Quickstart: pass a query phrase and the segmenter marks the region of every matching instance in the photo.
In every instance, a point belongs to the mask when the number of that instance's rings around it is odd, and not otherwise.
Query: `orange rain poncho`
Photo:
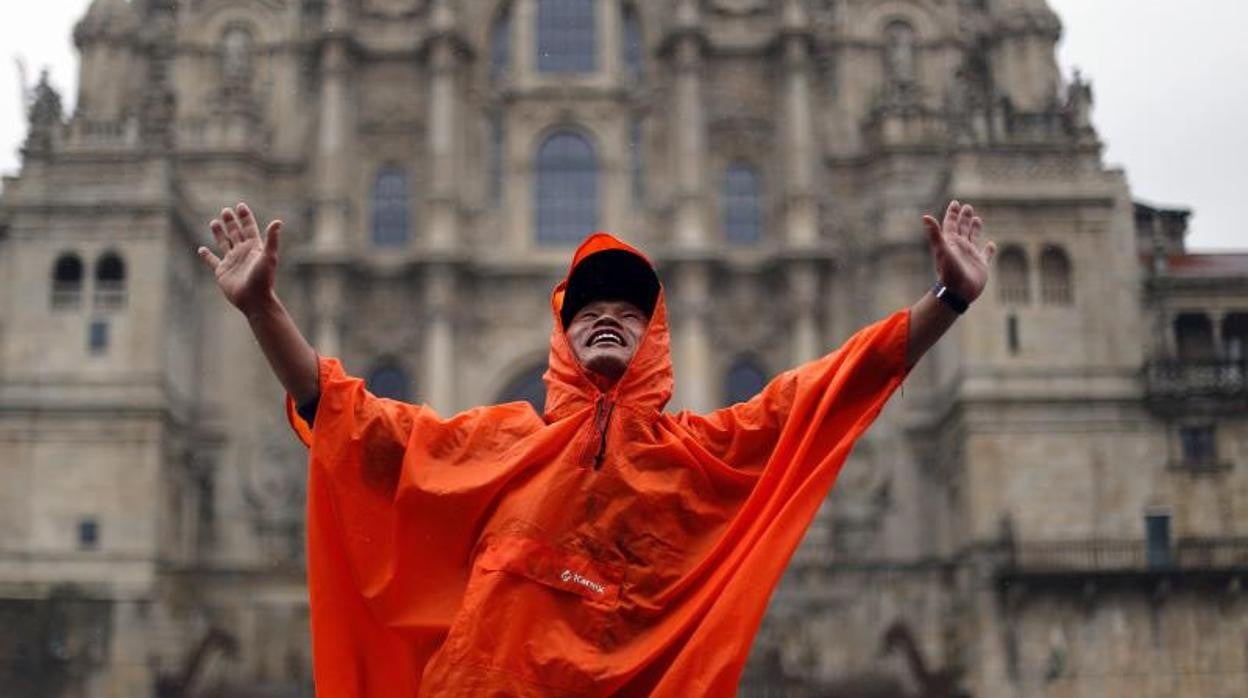
[[[840,350],[776,377],[752,400],[704,415],[663,413],[673,385],[666,312],[661,291],[645,335],[623,377],[604,394],[584,375],[567,343],[558,315],[566,280],[556,287],[544,416],[522,402],[476,408],[446,419],[429,408],[374,397],[334,359],[320,359],[320,401],[310,430],[287,398],[290,422],[310,450],[307,523],[309,586],[317,694],[329,698],[352,696],[732,696],[772,590],[851,449],[905,376],[909,313],[902,310],[854,335]],[[605,234],[596,234],[578,249],[572,265],[601,249],[633,249]]]

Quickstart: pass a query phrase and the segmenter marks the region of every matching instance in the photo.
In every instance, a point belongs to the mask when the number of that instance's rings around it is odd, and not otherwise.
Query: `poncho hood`
[[[673,374],[670,353],[670,338],[663,290],[661,284],[647,328],[625,372],[609,390],[604,392],[592,381],[576,359],[563,327],[561,313],[569,282],[574,271],[592,255],[613,250],[633,254],[653,270],[653,264],[644,254],[609,234],[598,232],[586,239],[576,251],[566,277],[554,289],[551,296],[551,310],[553,321],[548,366],[544,379],[547,389],[544,414],[547,421],[555,421],[574,412],[594,405],[604,399],[611,403],[641,411],[661,412],[670,399],[673,387]]]

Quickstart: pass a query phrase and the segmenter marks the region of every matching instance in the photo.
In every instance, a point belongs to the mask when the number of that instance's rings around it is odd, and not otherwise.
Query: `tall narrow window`
[[[891,82],[906,85],[913,84],[917,78],[917,44],[915,31],[906,21],[896,20],[887,25],[885,29],[885,61],[886,75]]]
[[[1241,363],[1248,357],[1248,313],[1236,312],[1224,316],[1222,324],[1222,355],[1227,361]]]
[[[762,391],[767,381],[765,373],[758,363],[751,358],[745,357],[737,360],[730,368],[726,376],[725,393],[726,403],[730,405],[747,401]]]
[[[1209,317],[1202,313],[1180,313],[1174,321],[1174,329],[1178,358],[1185,361],[1207,361],[1215,358],[1215,351],[1212,324]]]
[[[126,290],[125,267],[124,262],[116,252],[106,252],[97,260],[95,275],[94,306],[98,309],[110,310],[122,308],[126,303]]]
[[[57,258],[53,268],[51,303],[52,309],[61,309],[77,307],[81,300],[83,277],[83,263],[77,255],[72,253],[64,253]]]
[[[642,61],[643,52],[640,22],[636,8],[632,4],[628,4],[623,7],[621,45],[623,64],[627,78],[635,82],[640,80],[643,68]]]
[[[396,247],[406,245],[409,237],[409,221],[408,182],[405,170],[397,166],[387,166],[380,170],[374,182],[372,194],[372,238],[375,245],[385,247]]]
[[[497,13],[491,26],[490,47],[490,73],[491,81],[496,83],[506,79],[510,65],[511,33],[512,28],[511,17],[511,8],[509,3],[504,3]]]
[[[559,132],[546,139],[539,148],[536,159],[535,198],[537,241],[542,244],[561,244],[578,242],[598,227],[598,207],[597,162],[593,146],[584,138],[572,132]]]
[[[543,377],[547,367],[544,363],[525,370],[510,382],[500,395],[499,402],[503,403],[519,401],[525,401],[530,403],[538,414],[543,413],[546,396],[546,388]]]
[[[1007,318],[1006,330],[1007,338],[1007,346],[1008,350],[1011,355],[1017,355],[1020,351],[1021,345],[1018,319],[1016,315],[1010,314]]]
[[[78,542],[80,550],[93,550],[98,548],[99,544],[99,524],[95,517],[86,517],[79,520],[78,529]]]
[[[755,244],[761,240],[763,224],[760,178],[754,168],[746,164],[738,163],[729,167],[725,174],[721,191],[721,209],[726,240],[733,244]]]
[[[998,287],[1000,300],[1007,304],[1025,304],[1030,302],[1030,284],[1027,259],[1025,252],[1019,247],[1012,244],[1003,248],[997,258],[998,276]]]
[[[629,147],[632,191],[634,201],[641,203],[645,200],[644,157],[644,136],[642,119],[635,116],[630,125]]]
[[[96,356],[101,356],[107,353],[109,342],[109,326],[107,320],[94,320],[90,322],[88,329],[88,350],[91,355]]]
[[[505,181],[504,173],[505,169],[506,135],[504,117],[501,112],[496,112],[491,115],[489,125],[489,168],[488,177],[490,202],[495,206],[501,206]]]
[[[1062,248],[1055,246],[1047,246],[1041,254],[1039,263],[1042,301],[1047,304],[1070,305],[1073,301],[1070,259]]]
[[[1145,517],[1147,544],[1147,563],[1150,568],[1165,567],[1172,565],[1172,552],[1169,514],[1152,514]]]
[[[410,401],[411,389],[410,381],[405,371],[393,361],[386,361],[373,368],[366,377],[366,388],[376,396],[402,401]]]
[[[538,0],[537,17],[537,54],[539,71],[557,73],[587,73],[596,70],[596,39],[595,0]]]

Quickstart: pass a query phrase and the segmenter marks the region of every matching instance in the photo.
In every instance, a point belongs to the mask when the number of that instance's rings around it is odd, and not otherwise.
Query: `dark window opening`
[[[104,355],[107,351],[109,340],[109,326],[106,320],[93,320],[89,327],[89,342],[88,346],[89,352],[93,355]]]
[[[726,404],[734,404],[748,401],[762,391],[767,381],[766,373],[756,361],[750,358],[743,358],[737,360],[730,368],[726,377],[725,392]]]
[[[78,539],[79,549],[84,550],[93,550],[98,548],[99,540],[99,525],[94,517],[81,519],[78,525]]]
[[[126,303],[125,268],[124,262],[118,254],[109,252],[102,255],[96,263],[96,283],[94,293],[94,304],[97,309],[112,310],[124,307]]]
[[[1208,361],[1215,358],[1215,353],[1212,323],[1207,315],[1200,313],[1182,313],[1177,316],[1174,322],[1174,328],[1178,358],[1184,361]]]
[[[1044,303],[1058,305],[1070,305],[1073,301],[1071,263],[1065,251],[1055,246],[1049,246],[1042,253],[1039,260],[1041,289],[1041,298]]]
[[[500,403],[523,401],[529,402],[538,414],[543,413],[546,396],[546,388],[543,378],[547,366],[543,364],[530,368],[511,381],[501,393],[499,399]]]
[[[1007,327],[1006,325],[1008,351],[1012,355],[1017,355],[1020,351],[1021,346],[1018,319],[1014,314],[1007,316]]]
[[[78,256],[70,253],[59,256],[54,265],[51,304],[53,309],[63,309],[77,307],[80,301],[84,271],[82,262]]]
[[[387,363],[374,368],[368,375],[366,382],[367,389],[376,396],[405,402],[409,402],[411,393],[410,382],[406,373],[398,366],[391,363]]]
[[[1199,466],[1208,466],[1216,463],[1216,432],[1212,425],[1182,426],[1179,431],[1183,463],[1188,465]]]
[[[1004,248],[997,258],[997,282],[1000,300],[1008,304],[1025,304],[1030,302],[1030,294],[1028,265],[1025,253],[1020,247],[1010,245]]]
[[[1150,568],[1167,567],[1173,563],[1169,514],[1146,515],[1147,555],[1147,563]]]

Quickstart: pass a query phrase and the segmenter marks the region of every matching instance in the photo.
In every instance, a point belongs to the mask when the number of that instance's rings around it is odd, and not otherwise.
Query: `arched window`
[[[243,24],[231,24],[224,30],[221,41],[221,73],[225,82],[235,84],[246,84],[251,81],[253,70],[254,39],[251,30]]]
[[[567,73],[582,73],[593,72],[596,68],[596,41],[595,0],[538,0],[537,17],[537,46],[538,68],[540,72]]]
[[[511,10],[510,3],[504,3],[497,13],[491,26],[490,45],[490,73],[491,81],[498,82],[506,77],[510,67],[511,33]]]
[[[409,233],[408,184],[405,170],[397,166],[387,166],[380,170],[375,180],[372,193],[372,238],[375,245],[382,246],[402,246],[407,244]]]
[[[1030,302],[1030,287],[1028,265],[1025,252],[1019,247],[1012,244],[1003,248],[997,258],[999,295],[1002,302],[1009,304],[1025,304]]]
[[[503,196],[506,146],[506,134],[504,118],[502,112],[495,112],[490,117],[489,128],[488,171],[489,199],[492,204],[496,206],[501,205]]]
[[[741,357],[734,362],[727,373],[724,393],[726,401],[729,405],[747,401],[762,391],[767,381],[766,373],[756,361],[749,357]]]
[[[1213,359],[1215,355],[1213,337],[1212,324],[1208,316],[1202,313],[1181,313],[1175,319],[1174,328],[1178,359],[1190,361],[1200,361]]]
[[[910,24],[902,20],[894,20],[885,27],[885,62],[886,76],[890,82],[901,84],[913,84],[917,79],[917,45],[916,33]]]
[[[60,309],[77,307],[81,299],[82,286],[84,273],[81,259],[75,253],[63,253],[55,260],[52,277],[51,307],[55,309]]]
[[[1061,248],[1054,246],[1047,246],[1040,255],[1039,265],[1041,288],[1041,299],[1045,304],[1068,305],[1072,303],[1073,299],[1070,261],[1067,255]]]
[[[546,388],[543,377],[547,367],[545,363],[531,367],[519,374],[504,388],[499,397],[499,403],[505,403],[519,401],[525,401],[531,404],[539,415],[543,413],[546,396]]]
[[[366,388],[376,396],[406,402],[410,401],[411,389],[410,381],[406,373],[398,364],[391,360],[387,360],[380,363],[370,371],[366,378]]]
[[[761,241],[763,222],[760,179],[755,169],[747,164],[737,163],[729,167],[725,174],[721,191],[721,207],[726,241],[735,244],[755,244]]]
[[[598,227],[597,161],[593,146],[582,136],[569,132],[560,132],[552,135],[541,144],[536,157],[535,198],[537,241],[542,244],[561,244],[578,242]]]
[[[641,77],[643,52],[640,22],[636,8],[632,4],[627,4],[623,7],[622,16],[622,34],[621,38],[622,62],[628,78],[633,81],[639,81]]]
[[[96,262],[95,277],[94,304],[96,308],[105,309],[115,309],[123,307],[126,303],[125,266],[123,261],[117,253],[111,251],[102,254]]]

